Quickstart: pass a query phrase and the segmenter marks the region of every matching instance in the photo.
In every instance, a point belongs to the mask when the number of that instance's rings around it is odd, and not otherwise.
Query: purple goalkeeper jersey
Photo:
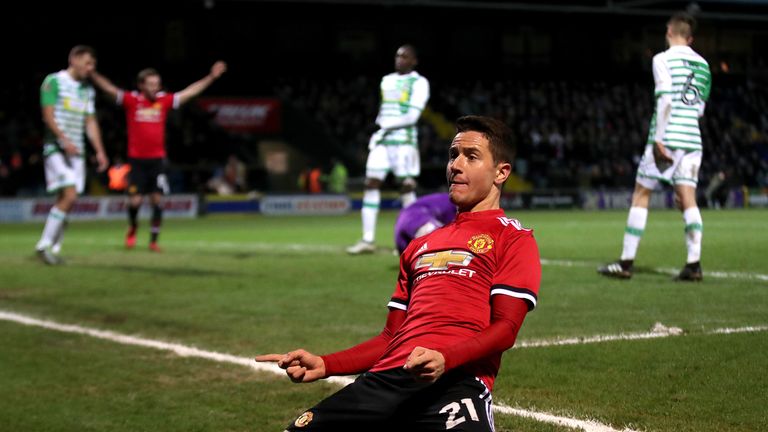
[[[451,222],[455,219],[457,210],[454,204],[450,201],[448,193],[435,193],[423,196],[418,199],[409,206],[401,211],[397,219],[394,230],[395,242],[398,249],[401,253],[415,236],[416,232],[427,223],[431,223],[437,227],[439,227]]]

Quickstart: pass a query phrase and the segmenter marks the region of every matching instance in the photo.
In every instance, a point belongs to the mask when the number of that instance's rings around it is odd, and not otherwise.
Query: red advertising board
[[[215,113],[214,121],[220,126],[231,131],[242,132],[267,133],[277,133],[281,131],[281,107],[280,100],[275,98],[200,98],[197,103],[205,110],[210,113]]]

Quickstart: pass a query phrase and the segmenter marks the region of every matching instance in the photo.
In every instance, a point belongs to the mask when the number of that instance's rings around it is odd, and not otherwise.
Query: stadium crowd
[[[467,83],[446,85],[435,84],[430,105],[432,111],[440,113],[448,120],[472,113],[483,113],[502,119],[513,128],[519,151],[516,171],[538,188],[592,187],[629,188],[634,184],[635,168],[644,148],[653,101],[650,83],[629,83],[546,81],[476,81]],[[704,184],[721,170],[726,175],[730,184],[754,187],[768,187],[768,89],[753,82],[730,82],[723,80],[714,84],[712,97],[702,122],[702,132],[705,145],[705,159],[701,177]],[[280,86],[277,92],[283,99],[312,114],[332,139],[339,140],[356,166],[361,166],[365,159],[368,126],[376,110],[375,83],[363,77],[357,79],[326,82],[304,80]],[[446,138],[439,137],[434,124],[421,118],[420,145],[423,166],[443,165]]]
[[[513,128],[519,153],[515,171],[536,188],[630,188],[634,182],[635,169],[645,143],[653,100],[650,82],[628,81],[481,80],[455,83],[434,81],[429,111],[435,115],[420,120],[420,144],[423,168],[442,169],[448,137],[439,135],[440,125],[434,118],[442,118],[448,124],[460,115],[481,113],[500,118]],[[768,187],[768,87],[753,81],[720,75],[715,78],[711,99],[701,124],[705,149],[700,184],[703,190],[713,178],[725,178],[728,186]],[[372,77],[360,76],[350,79],[284,79],[275,84],[273,92],[288,107],[303,114],[304,121],[313,123],[342,154],[328,154],[342,158],[350,170],[351,176],[362,176],[371,124],[378,107],[377,80]],[[0,194],[7,196],[42,195],[44,190],[41,152],[42,136],[36,87],[22,85],[1,90],[3,101],[19,101],[0,105]],[[179,168],[171,172],[172,190],[198,191],[230,154],[237,154],[251,169],[259,165],[256,153],[243,153],[243,143],[257,141],[259,137],[234,136],[215,126],[206,113],[191,105],[184,114],[170,116],[168,144],[171,163]],[[125,152],[125,122],[122,113],[100,98],[98,113],[108,154],[119,155]],[[106,184],[106,177],[93,176],[100,184]],[[249,184],[251,189],[263,189],[261,184]],[[299,147],[314,143],[290,143]]]

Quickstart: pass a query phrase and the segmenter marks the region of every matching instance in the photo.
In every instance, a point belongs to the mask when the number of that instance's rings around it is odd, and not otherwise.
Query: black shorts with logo
[[[144,194],[158,192],[165,194],[169,194],[169,187],[166,174],[166,168],[167,164],[164,158],[141,159],[129,158],[128,161],[131,167],[129,175],[128,194]]]
[[[363,373],[351,384],[325,399],[315,406],[302,414],[288,426],[287,431],[337,431],[344,430],[405,432],[432,431],[493,432],[492,400],[490,392],[480,380],[459,370],[452,371],[444,375],[435,384],[416,381],[410,373],[400,368],[384,371]]]

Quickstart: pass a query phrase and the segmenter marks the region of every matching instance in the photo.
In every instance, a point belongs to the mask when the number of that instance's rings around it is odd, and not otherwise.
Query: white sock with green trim
[[[51,252],[55,254],[59,254],[61,250],[64,235],[69,225],[67,216],[65,218],[55,238],[51,247]]]
[[[363,240],[367,242],[373,243],[375,239],[375,233],[377,217],[380,207],[381,195],[379,189],[366,189],[364,193],[362,207]]]
[[[631,207],[629,213],[625,230],[621,260],[634,260],[643,233],[646,225],[648,213],[648,209],[641,207]]]
[[[66,218],[67,214],[55,206],[53,206],[50,211],[45,224],[41,237],[36,246],[36,250],[42,250],[52,246]]]
[[[703,230],[703,224],[701,214],[698,207],[690,207],[683,212],[683,216],[685,224],[685,232],[687,252],[687,263],[692,263],[700,261]]]

